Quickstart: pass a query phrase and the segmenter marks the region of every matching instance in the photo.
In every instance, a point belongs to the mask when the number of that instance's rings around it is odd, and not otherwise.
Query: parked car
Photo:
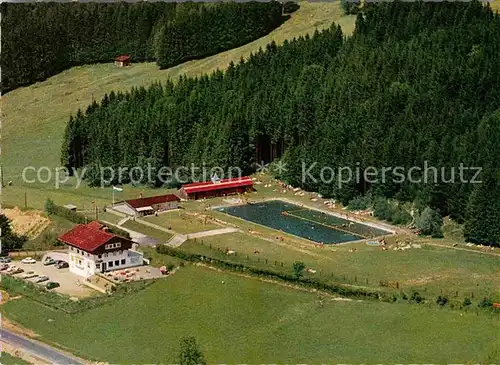
[[[17,269],[17,266],[13,265],[8,265],[10,266],[6,269],[6,273],[10,274],[13,271]]]
[[[28,257],[21,260],[21,262],[25,264],[32,264],[36,263],[36,260],[32,259],[34,258]]]
[[[23,275],[22,276],[23,279],[27,279],[31,278],[36,277],[39,275],[37,274],[33,271],[29,271],[27,272]]]
[[[57,269],[68,268],[69,266],[69,264],[68,263],[64,261],[61,261],[57,263],[56,266]]]
[[[39,283],[49,280],[49,277],[45,276],[40,276],[36,278],[35,282],[38,283]]]
[[[56,261],[53,259],[49,257],[48,257],[44,260],[43,265],[48,266],[46,265],[51,265],[56,264]]]
[[[8,272],[12,275],[19,274],[19,273],[23,273],[25,271],[21,268],[16,268],[18,267],[14,268],[12,271]]]
[[[50,290],[51,289],[59,287],[60,285],[59,283],[50,281],[46,284],[46,288]]]
[[[10,263],[12,261],[10,257],[0,257],[0,263]]]

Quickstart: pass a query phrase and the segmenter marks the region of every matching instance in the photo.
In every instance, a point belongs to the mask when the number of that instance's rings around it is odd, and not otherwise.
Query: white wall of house
[[[71,247],[70,246],[68,256],[69,261],[68,263],[70,272],[83,277],[88,277],[94,275],[95,271],[95,261],[91,255],[84,251]]]
[[[100,272],[118,270],[143,265],[143,258],[142,253],[131,250],[123,250],[108,252],[106,252],[100,255],[94,255],[70,246],[69,249],[69,268],[72,273],[86,278]]]

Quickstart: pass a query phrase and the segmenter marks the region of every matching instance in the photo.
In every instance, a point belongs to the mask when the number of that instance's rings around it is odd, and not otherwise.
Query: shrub
[[[297,261],[293,263],[293,267],[294,275],[298,278],[300,278],[303,274],[303,272],[305,268],[305,264],[301,261]]]
[[[300,7],[297,2],[292,1],[288,1],[284,3],[283,9],[285,14],[289,14],[294,12],[298,10]]]
[[[418,292],[414,291],[411,296],[410,301],[418,304],[422,302],[423,302],[424,299]]]
[[[420,216],[417,220],[416,225],[419,230],[425,235],[430,235],[433,237],[443,237],[442,228],[443,223],[443,219],[439,213],[431,208],[427,207]]]
[[[466,307],[471,305],[472,303],[470,299],[469,298],[465,298],[463,302],[463,306]]]
[[[493,303],[494,302],[490,299],[485,297],[478,303],[478,307],[483,308],[492,307]]]
[[[371,197],[366,195],[367,196],[359,196],[354,198],[349,201],[348,205],[348,209],[351,210],[364,210],[368,209],[371,205]]]
[[[447,297],[439,295],[436,301],[437,305],[438,304],[441,306],[443,306],[447,304],[449,300],[448,299]]]

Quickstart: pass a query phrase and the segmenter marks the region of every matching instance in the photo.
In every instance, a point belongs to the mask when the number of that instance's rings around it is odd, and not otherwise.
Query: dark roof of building
[[[94,221],[88,224],[79,224],[69,231],[61,235],[58,239],[62,242],[80,249],[87,252],[92,252],[108,242],[116,236],[102,229],[105,227],[96,221]]]
[[[143,198],[128,200],[126,201],[131,207],[135,209],[143,207],[147,207],[152,205],[175,201],[180,201],[180,198],[173,194],[168,194],[166,195],[158,196]]]
[[[211,181],[195,183],[183,185],[182,189],[183,189],[186,194],[189,194],[199,192],[214,191],[232,188],[239,187],[249,187],[253,185],[252,179],[247,176],[247,177],[234,178],[230,179],[222,179],[215,183]]]
[[[130,56],[128,55],[121,55],[117,57],[116,56],[115,61],[117,61],[121,62],[130,60]]]

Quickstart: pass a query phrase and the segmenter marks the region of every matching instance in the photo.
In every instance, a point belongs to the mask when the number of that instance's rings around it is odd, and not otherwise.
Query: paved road
[[[51,364],[64,365],[84,365],[85,363],[78,359],[62,352],[55,348],[42,343],[14,333],[4,329],[0,329],[1,340],[32,354],[46,361]]]

